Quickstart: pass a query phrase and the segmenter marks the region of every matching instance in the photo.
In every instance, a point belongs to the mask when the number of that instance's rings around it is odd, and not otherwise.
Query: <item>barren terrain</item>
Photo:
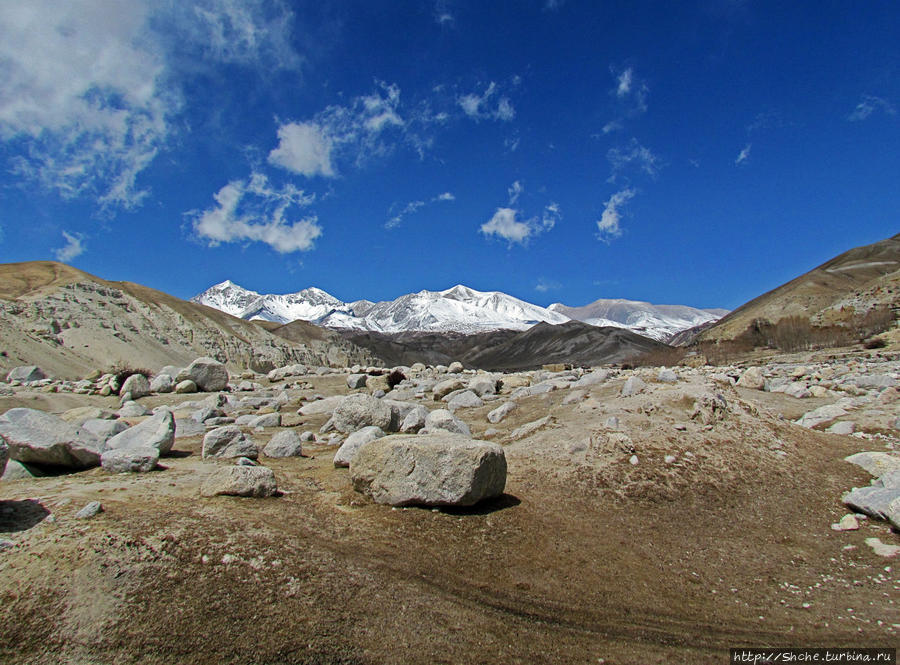
[[[395,509],[374,503],[352,489],[346,469],[335,468],[326,436],[304,445],[305,458],[259,459],[275,471],[281,496],[266,499],[200,498],[199,485],[218,463],[200,459],[201,434],[177,438],[174,452],[152,473],[112,475],[97,468],[75,474],[0,482],[0,536],[8,541],[0,559],[0,661],[11,663],[634,663],[722,663],[733,646],[894,646],[900,631],[897,560],[877,555],[864,541],[871,537],[900,544],[885,522],[862,520],[859,531],[834,532],[830,526],[849,511],[840,502],[843,491],[870,483],[870,474],[842,459],[861,450],[893,451],[897,443],[897,402],[878,401],[880,393],[830,384],[821,397],[804,397],[732,386],[739,369],[678,369],[676,383],[656,381],[656,370],[614,371],[608,379],[586,388],[568,387],[575,375],[543,372],[507,375],[502,397],[481,407],[456,410],[477,438],[487,436],[504,445],[510,471],[504,496],[469,510]],[[791,376],[800,366],[809,378],[826,367],[850,367],[858,374],[896,374],[897,357],[861,351],[843,358],[796,356],[765,367],[771,376]],[[281,408],[284,427],[317,431],[328,415],[299,416],[296,408],[314,395],[347,394],[345,374],[303,376]],[[21,389],[0,399],[0,412],[17,405],[59,412],[85,403],[116,410],[119,398]],[[848,436],[807,429],[791,421],[842,396],[859,399],[851,414],[858,434]],[[485,416],[509,396],[515,383],[558,382],[557,390],[516,399],[520,407],[495,426]],[[174,405],[205,395],[145,396],[144,406]],[[620,393],[626,378],[636,373],[647,381],[643,392],[625,398]],[[91,520],[74,519],[75,511],[97,499],[105,511]],[[250,433],[261,446],[276,429],[269,428]]]

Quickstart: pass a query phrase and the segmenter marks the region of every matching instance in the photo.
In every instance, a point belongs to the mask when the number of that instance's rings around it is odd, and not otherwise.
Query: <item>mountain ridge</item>
[[[525,330],[539,323],[558,325],[574,320],[598,327],[622,328],[664,342],[681,331],[716,320],[728,311],[723,309],[700,309],[682,305],[654,305],[648,302],[619,299],[602,299],[581,307],[569,307],[559,302],[544,308],[499,291],[479,291],[461,284],[439,291],[423,290],[402,295],[393,300],[376,302],[365,300],[344,302],[314,286],[289,294],[260,294],[226,280],[195,296],[191,301],[218,308],[244,320],[260,319],[284,324],[294,320],[302,320],[333,329],[368,331],[387,334],[410,332],[453,332],[469,334],[495,330]]]

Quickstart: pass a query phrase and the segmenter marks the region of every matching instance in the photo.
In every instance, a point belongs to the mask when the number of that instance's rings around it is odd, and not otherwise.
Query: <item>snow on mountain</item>
[[[191,299],[191,301],[219,309],[239,318],[251,320],[260,319],[282,323],[287,323],[298,319],[310,321],[315,321],[338,310],[354,317],[346,304],[321,289],[308,288],[293,294],[271,294],[263,295],[243,288],[228,280],[213,286]]]
[[[482,292],[460,285],[441,291],[423,291],[404,295],[392,301],[373,302],[364,300],[345,303],[318,288],[308,288],[296,293],[262,295],[225,280],[197,296],[192,301],[211,306],[244,319],[261,319],[284,323],[299,319],[334,328],[345,328],[390,333],[408,331],[453,332],[470,333],[500,329],[525,330],[540,322],[560,324],[573,319],[593,325],[626,328],[645,336],[664,341],[677,332],[721,317],[726,310],[701,310],[685,306],[653,305],[649,303],[624,300],[599,300],[583,307],[568,307],[559,303],[544,308],[500,292]]]
[[[591,325],[620,327],[657,340],[666,341],[674,334],[701,324],[717,320],[726,314],[728,310],[716,309],[705,310],[681,305],[654,305],[647,302],[618,299],[601,299],[587,305],[579,307],[569,307],[560,303],[555,303],[549,306],[550,310]]]

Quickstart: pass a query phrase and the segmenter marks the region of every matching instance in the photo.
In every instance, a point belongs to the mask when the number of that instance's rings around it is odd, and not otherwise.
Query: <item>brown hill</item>
[[[785,317],[798,316],[809,318],[814,324],[823,325],[840,322],[853,314],[862,314],[876,306],[896,306],[900,298],[900,233],[892,237],[873,244],[851,249],[802,275],[746,303],[697,336],[699,342],[733,338],[745,331],[755,319],[764,319],[774,323]]]
[[[201,355],[211,356],[229,364],[233,369],[248,368],[260,371],[287,364],[338,365],[375,362],[370,355],[334,333],[318,329],[305,336],[297,332],[292,341],[273,334],[254,323],[242,320],[215,309],[182,300],[162,292],[134,283],[108,281],[60,263],[42,261],[0,265],[0,371],[22,364],[37,364],[54,375],[67,378],[77,378],[94,369],[107,369],[117,365],[144,367],[153,370],[167,364],[182,365]]]
[[[355,344],[366,348],[390,365],[409,365],[415,362],[430,364],[446,364],[457,359],[468,367],[485,369],[510,371],[534,369],[549,363],[566,363],[591,366],[620,362],[645,352],[667,347],[662,343],[621,328],[598,327],[576,321],[557,325],[540,323],[525,331],[501,330],[468,335],[449,333],[410,333],[386,334],[363,331],[346,331],[343,335]]]

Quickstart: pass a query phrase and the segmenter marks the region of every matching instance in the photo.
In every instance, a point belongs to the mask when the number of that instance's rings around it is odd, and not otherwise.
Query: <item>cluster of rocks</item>
[[[522,400],[565,390],[564,405],[587,401],[593,388],[614,381],[620,400],[644,410],[648,395],[658,390],[681,390],[695,402],[691,418],[704,428],[711,428],[727,416],[732,406],[717,385],[784,393],[797,399],[833,397],[835,402],[816,407],[797,421],[805,427],[827,426],[861,405],[891,405],[897,392],[898,362],[886,360],[738,368],[682,368],[590,369],[559,367],[507,374],[467,370],[459,362],[444,366],[415,365],[391,368],[364,366],[335,369],[294,364],[274,369],[263,376],[250,371],[230,377],[225,366],[210,358],[199,358],[185,368],[166,366],[152,377],[134,374],[117,386],[113,375],[99,375],[76,389],[121,396],[118,418],[85,418],[75,430],[49,437],[46,447],[67,450],[56,457],[71,462],[87,456],[92,460],[81,467],[99,464],[111,471],[145,471],[155,467],[160,455],[167,454],[176,436],[203,435],[202,454],[205,459],[236,461],[213,474],[219,479],[216,491],[207,487],[202,493],[266,497],[277,491],[273,473],[257,464],[260,457],[301,457],[304,443],[338,445],[333,464],[349,469],[353,487],[372,496],[374,500],[395,505],[466,505],[503,493],[506,460],[500,445],[472,437],[472,428],[459,415],[490,405],[483,415],[489,425],[497,425],[516,412]],[[343,373],[350,395],[304,395],[297,411],[300,416],[326,415],[326,422],[316,433],[283,426],[282,412],[294,401],[286,390],[311,387],[312,377]],[[196,391],[213,392],[202,400],[178,404],[178,420],[166,406],[149,411],[137,401],[148,394]],[[37,367],[14,369],[7,377],[9,385],[32,387],[50,381]],[[525,438],[553,421],[547,416],[516,428],[508,437],[509,441]],[[20,444],[8,444],[10,458],[28,465],[27,455]],[[267,441],[257,442],[257,433],[278,429]],[[131,428],[121,418],[147,418]],[[482,438],[488,438],[498,430],[488,426]],[[699,383],[705,390],[688,389]]]
[[[842,502],[857,514],[844,515],[838,524],[832,525],[835,530],[854,530],[859,528],[859,518],[863,516],[870,518],[889,522],[894,529],[900,530],[900,455],[877,451],[866,451],[849,456],[845,460],[864,469],[873,476],[870,486],[854,488],[842,496]],[[900,553],[900,546],[893,553]]]

